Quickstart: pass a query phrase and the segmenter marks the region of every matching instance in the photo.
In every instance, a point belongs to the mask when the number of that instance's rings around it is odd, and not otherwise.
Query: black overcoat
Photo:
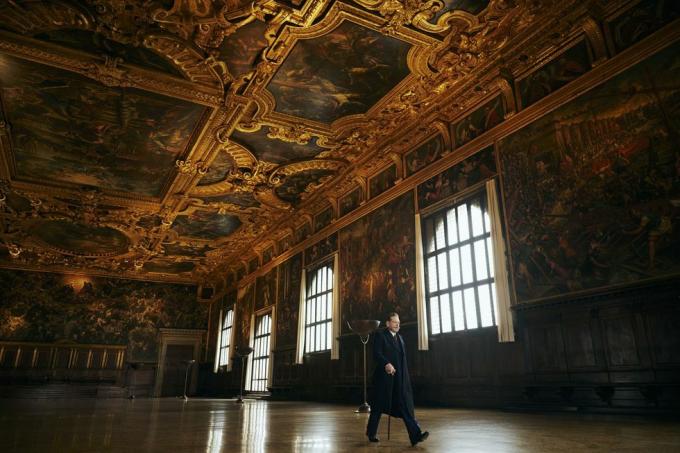
[[[377,411],[397,417],[402,417],[402,413],[407,413],[414,418],[414,409],[412,389],[407,365],[405,345],[401,335],[396,335],[401,349],[387,328],[373,335],[373,356],[375,364],[375,370],[373,376],[373,388],[371,406],[371,411]],[[389,376],[385,370],[386,363],[390,363],[397,369],[394,376]],[[392,403],[390,406],[390,392],[392,388]]]

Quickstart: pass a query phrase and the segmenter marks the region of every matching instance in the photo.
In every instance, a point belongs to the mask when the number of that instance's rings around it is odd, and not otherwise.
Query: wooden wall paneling
[[[671,303],[665,303],[657,307],[650,307],[644,312],[646,330],[649,336],[651,357],[654,368],[658,370],[664,368],[680,369],[680,335],[678,335],[678,330],[680,326],[680,305]]]

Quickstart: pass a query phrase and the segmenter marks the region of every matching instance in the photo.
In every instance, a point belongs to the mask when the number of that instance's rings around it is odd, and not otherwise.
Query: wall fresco
[[[672,46],[572,101],[501,141],[499,147],[516,290],[519,301],[632,282],[680,272],[680,153],[677,146],[680,120],[680,82],[677,76],[680,65],[680,43]]]
[[[0,339],[10,341],[47,342],[71,342],[87,344],[128,344],[128,361],[156,361],[158,352],[157,328],[207,329],[207,306],[196,303],[196,286],[191,286],[80,276],[0,270],[0,291],[3,295],[0,305]]]
[[[355,222],[339,232],[340,289],[342,296],[342,332],[348,331],[347,321],[357,319],[385,319],[387,313],[394,311],[399,312],[402,322],[416,321],[415,289],[415,246],[413,240],[415,234],[413,196],[409,192]]]

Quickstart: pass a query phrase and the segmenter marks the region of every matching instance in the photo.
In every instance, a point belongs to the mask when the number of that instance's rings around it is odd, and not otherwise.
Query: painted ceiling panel
[[[347,115],[364,113],[409,74],[406,58],[410,47],[408,43],[382,34],[349,21],[344,21],[338,28],[319,38],[298,41],[266,89],[273,94],[276,101],[276,111],[298,117],[328,123]]]
[[[296,206],[302,199],[302,195],[311,184],[319,183],[322,179],[333,175],[333,171],[323,170],[306,170],[290,176],[286,178],[282,185],[276,189],[276,194],[282,199]]]
[[[0,94],[8,121],[12,127],[13,151],[15,156],[17,176],[21,179],[57,181],[155,197],[160,196],[162,188],[174,171],[174,162],[187,148],[191,141],[193,131],[199,123],[206,109],[191,103],[133,89],[107,87],[76,74],[0,54]]]
[[[226,63],[232,75],[236,77],[240,76],[252,70],[254,64],[262,50],[268,45],[264,35],[267,26],[263,22],[255,21],[239,29],[231,36],[224,41],[220,49],[220,56]]]
[[[165,256],[185,256],[195,258],[205,257],[205,254],[214,249],[207,245],[194,245],[175,243],[168,243],[163,245],[163,251]]]
[[[60,45],[95,55],[104,55],[122,59],[122,62],[136,65],[146,69],[158,71],[182,78],[183,74],[169,61],[151,50],[141,46],[128,46],[109,39],[98,33],[89,30],[75,29],[56,29],[35,34],[34,38],[51,43]]]
[[[177,262],[156,260],[152,260],[145,263],[143,269],[148,272],[157,273],[163,273],[176,274],[188,272],[192,271],[196,265],[192,262]]]
[[[264,126],[256,132],[250,133],[235,131],[231,136],[234,142],[244,146],[259,160],[277,164],[283,164],[301,160],[310,159],[319,154],[324,149],[316,145],[316,139],[312,139],[306,144],[300,144],[274,139],[268,137],[269,131],[268,127]]]
[[[116,255],[125,253],[129,245],[129,240],[124,234],[115,229],[107,227],[95,227],[79,223],[74,223],[64,220],[50,220],[39,224],[30,231],[34,237],[54,249],[85,256],[98,255]]]
[[[190,214],[177,216],[172,228],[181,236],[193,237],[198,239],[211,240],[228,236],[236,230],[241,224],[240,220],[236,215],[212,213],[208,211],[196,211]]]
[[[230,171],[234,169],[234,161],[231,156],[224,152],[220,152],[211,164],[206,175],[203,176],[197,185],[209,185],[224,180]]]
[[[461,10],[471,14],[476,15],[486,8],[489,4],[489,0],[444,0],[444,8],[434,17],[438,17],[449,11]]]
[[[229,194],[210,196],[200,198],[207,203],[229,203],[246,208],[255,207],[259,207],[260,203],[255,199],[252,193],[232,193],[234,194]]]

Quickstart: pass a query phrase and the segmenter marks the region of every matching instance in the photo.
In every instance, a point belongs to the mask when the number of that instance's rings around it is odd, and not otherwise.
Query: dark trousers
[[[420,437],[421,429],[417,421],[405,411],[400,411],[400,414],[403,420],[409,435],[409,438],[412,442]],[[372,410],[370,414],[367,426],[366,433],[368,437],[372,438],[376,436],[381,416],[382,415],[380,410]]]

